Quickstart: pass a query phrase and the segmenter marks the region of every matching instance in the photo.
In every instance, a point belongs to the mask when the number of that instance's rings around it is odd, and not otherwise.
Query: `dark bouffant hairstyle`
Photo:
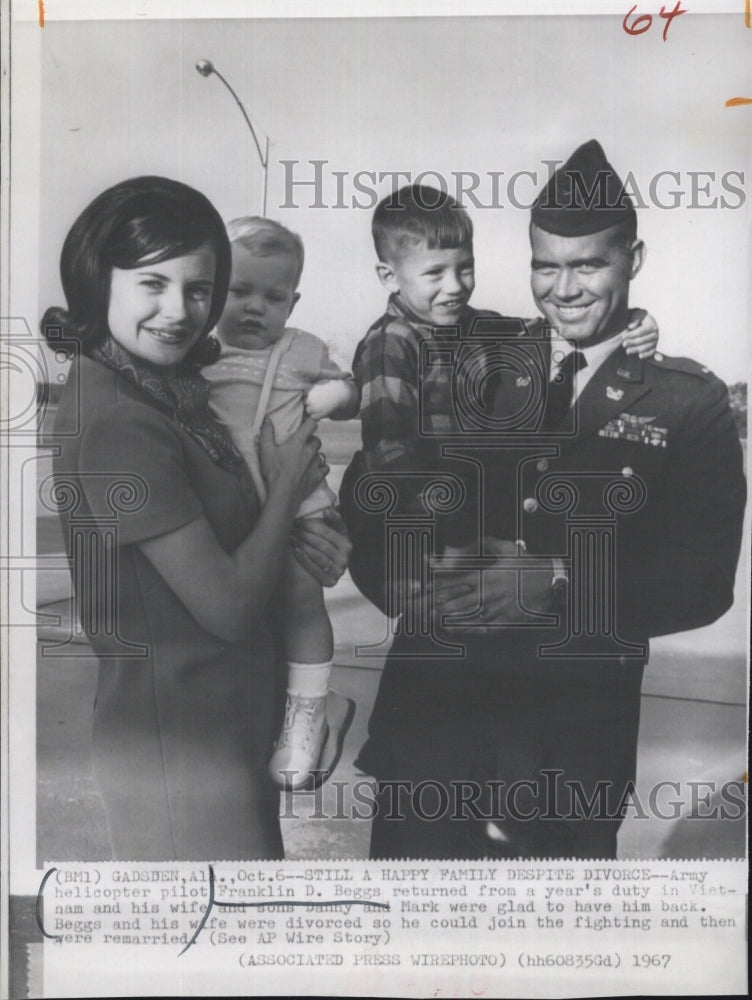
[[[75,221],[64,242],[60,262],[60,272],[68,310],[53,307],[46,310],[41,322],[42,334],[52,342],[61,335],[77,340],[84,355],[106,339],[111,268],[132,269],[145,260],[156,263],[193,252],[206,243],[213,247],[216,257],[216,269],[210,310],[203,336],[187,355],[181,367],[195,368],[216,360],[218,344],[207,335],[220,317],[226,300],[231,268],[231,250],[222,219],[206,197],[188,185],[158,176],[143,176],[124,181],[108,189],[94,199]]]
[[[429,187],[415,184],[400,189],[382,200],[375,209],[372,224],[372,232],[375,248],[380,261],[390,262],[413,246],[425,240],[428,249],[451,249],[472,243],[473,227],[471,219],[459,202],[445,192]]]

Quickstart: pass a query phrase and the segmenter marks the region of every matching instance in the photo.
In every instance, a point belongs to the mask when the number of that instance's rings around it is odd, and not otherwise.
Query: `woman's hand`
[[[259,460],[262,474],[267,485],[269,495],[278,494],[281,490],[294,504],[294,510],[324,480],[329,471],[325,458],[320,451],[321,443],[319,438],[314,435],[316,424],[311,418],[306,418],[298,429],[283,443],[277,445],[272,424],[267,419],[262,425],[259,442]]]
[[[294,553],[299,562],[324,586],[331,587],[339,580],[345,570],[352,547],[344,520],[334,508],[327,508],[319,518],[300,518],[293,522],[292,537]]]

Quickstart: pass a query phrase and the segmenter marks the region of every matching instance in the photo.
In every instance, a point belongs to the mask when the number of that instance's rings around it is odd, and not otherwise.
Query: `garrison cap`
[[[634,205],[622,182],[607,159],[601,146],[594,138],[576,149],[565,164],[558,169],[540,192],[532,208],[531,221],[542,230],[559,236],[576,237],[597,233],[636,216]]]

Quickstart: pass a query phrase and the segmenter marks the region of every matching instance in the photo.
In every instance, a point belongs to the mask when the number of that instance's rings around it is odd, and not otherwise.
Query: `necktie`
[[[542,425],[544,430],[552,430],[559,426],[570,407],[572,402],[574,375],[588,364],[582,351],[574,350],[566,356],[553,380],[547,384],[547,398],[544,410]]]

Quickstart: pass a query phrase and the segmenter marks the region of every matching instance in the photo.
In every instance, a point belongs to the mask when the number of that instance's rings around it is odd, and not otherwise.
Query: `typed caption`
[[[74,996],[170,994],[188,974],[193,988],[212,993],[265,994],[363,992],[367,984],[373,994],[431,995],[439,987],[444,995],[533,996],[705,993],[732,993],[745,988],[745,862],[677,862],[521,861],[494,859],[481,862],[340,862],[169,864],[50,864],[40,884],[37,914],[44,940],[43,971],[44,995]]]

